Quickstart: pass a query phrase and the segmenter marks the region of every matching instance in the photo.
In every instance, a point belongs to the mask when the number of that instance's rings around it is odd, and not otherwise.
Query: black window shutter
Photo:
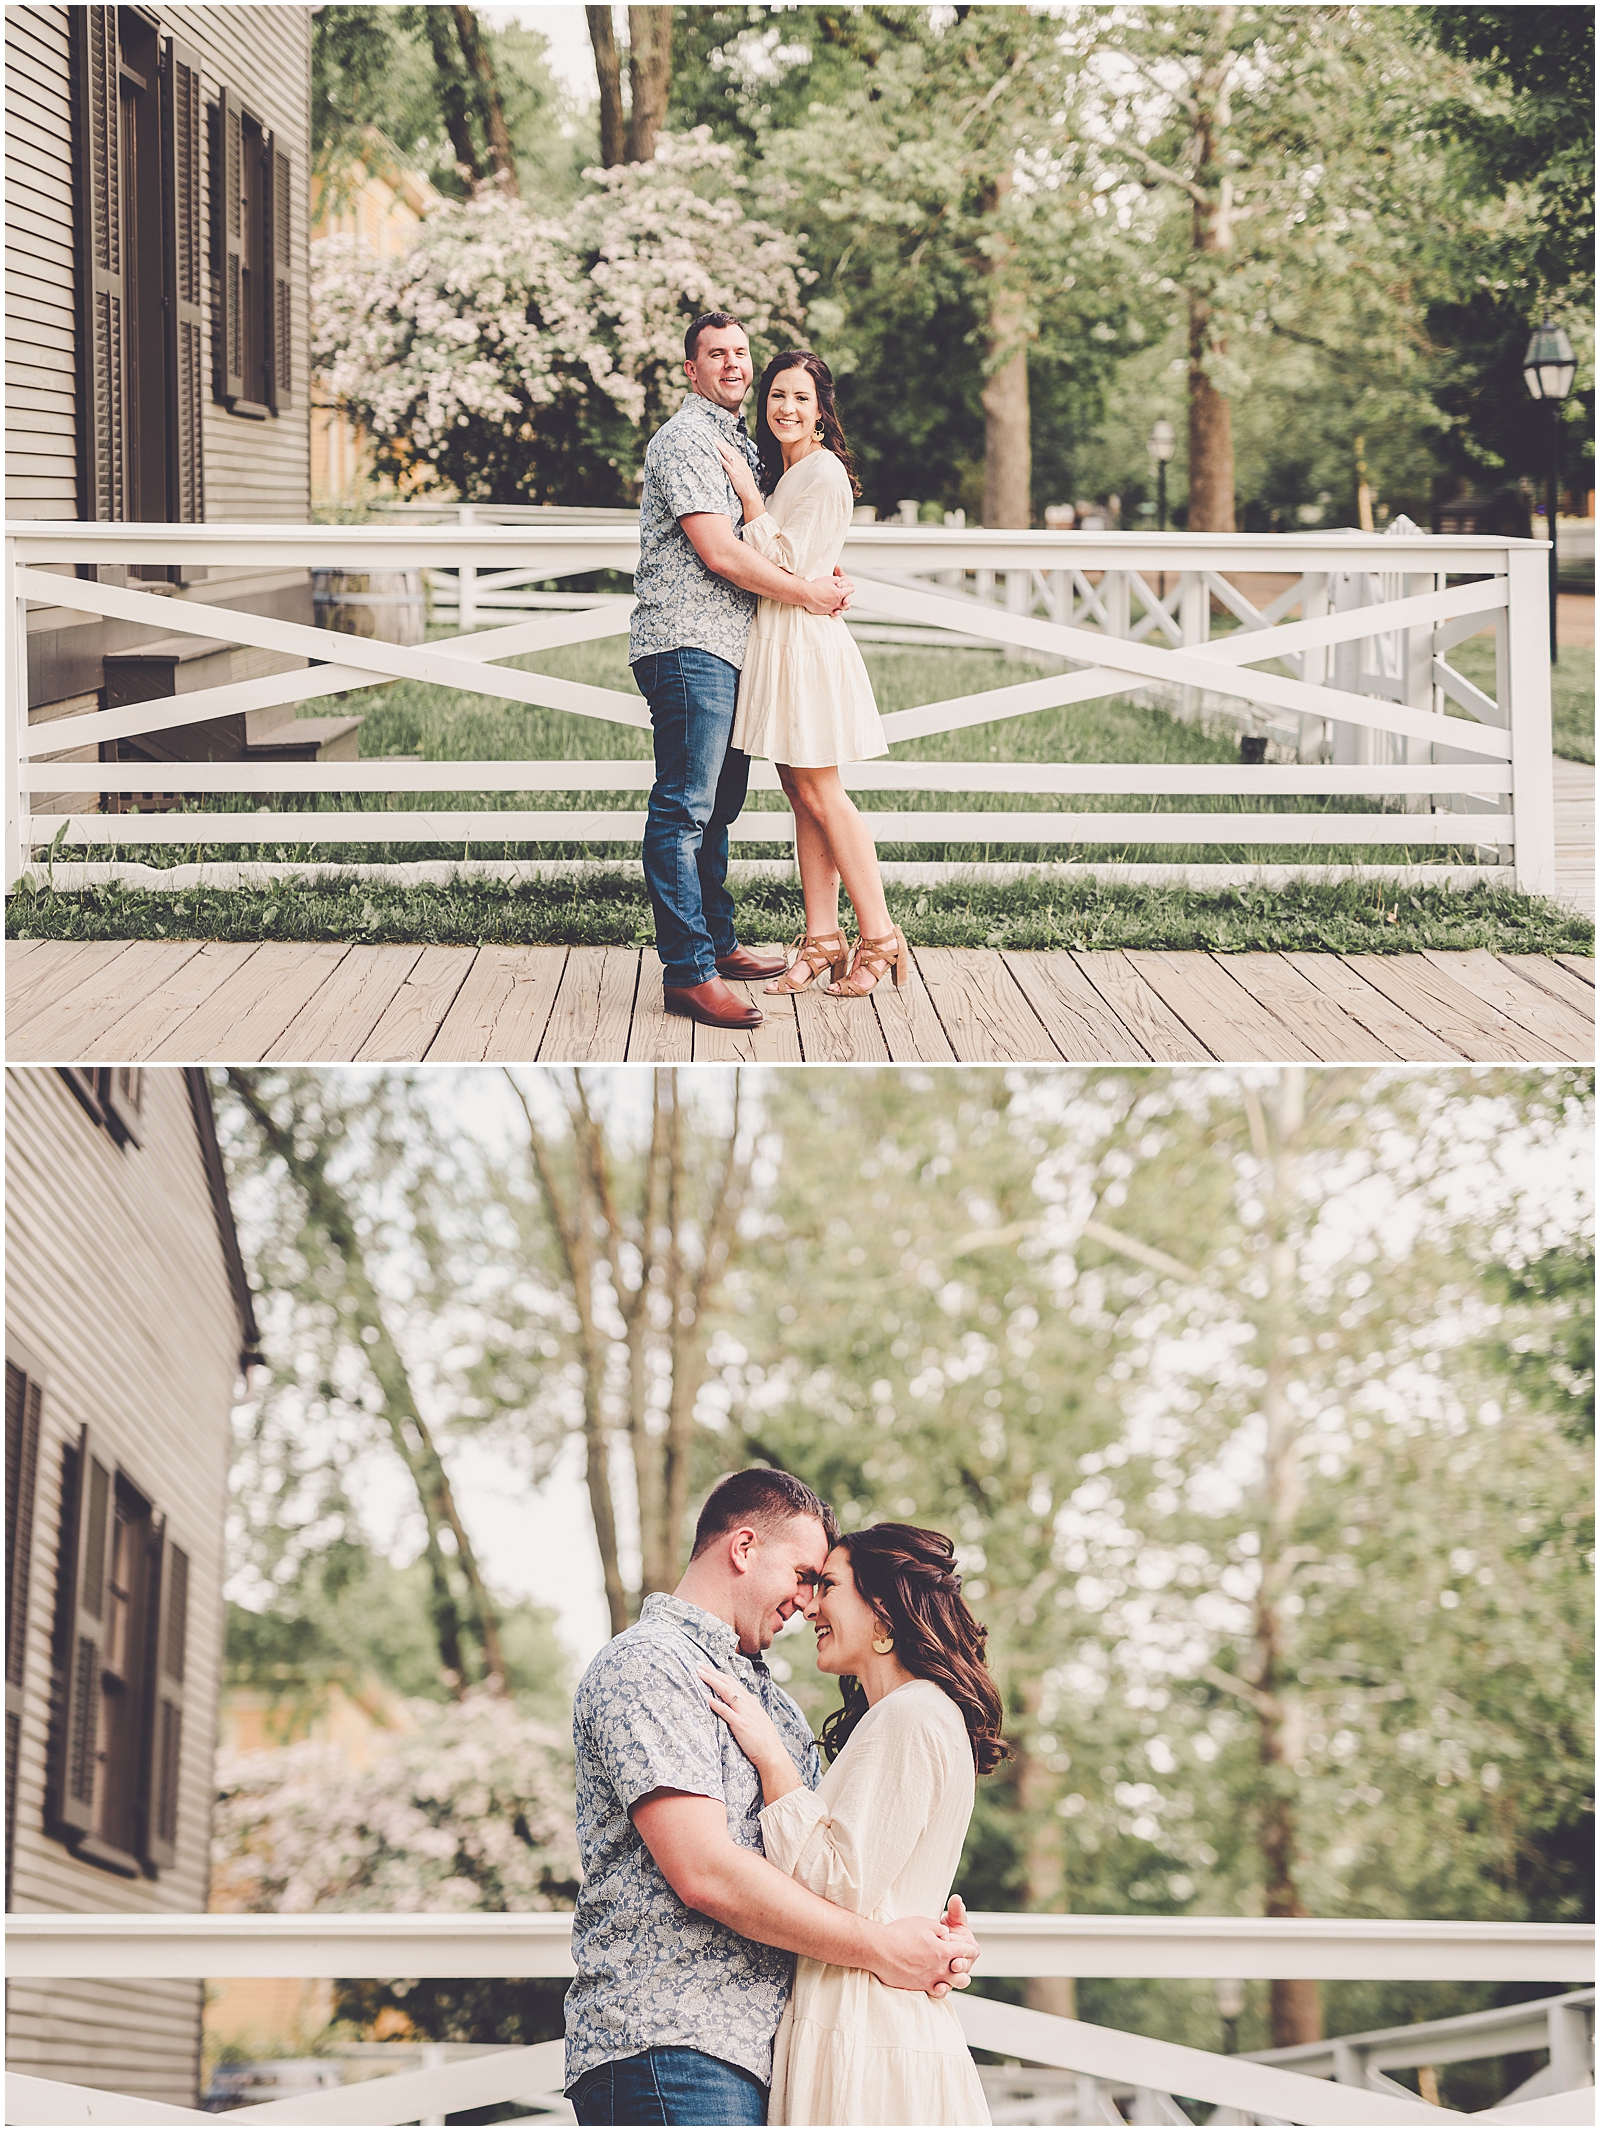
[[[190,1555],[174,1540],[170,1518],[165,1520],[155,1548],[156,1603],[153,1609],[153,1638],[148,1668],[149,1702],[146,1735],[149,1745],[142,1823],[142,1855],[155,1868],[170,1867],[176,1862],[180,1797]]]
[[[122,220],[121,122],[116,9],[107,5],[70,8],[75,93],[79,304],[80,480],[82,515],[92,521],[122,521],[128,517],[125,290]]]
[[[34,1518],[42,1396],[40,1384],[8,1359],[6,1365],[6,1736],[5,1791],[6,1827],[5,1870],[6,1905],[10,1908],[29,1605]]]
[[[102,1103],[119,1140],[140,1147],[143,1143],[142,1100],[144,1088],[144,1069],[136,1066],[119,1066],[102,1070]]]
[[[262,167],[267,190],[265,222],[268,256],[263,282],[270,311],[264,322],[264,343],[268,351],[268,403],[275,414],[292,405],[292,348],[293,302],[291,218],[292,178],[290,157],[278,146],[274,135],[266,135],[262,147]]]
[[[188,48],[170,41],[163,55],[161,104],[168,305],[169,506],[173,523],[196,523],[204,521],[203,407],[204,403],[203,216],[203,150],[205,131],[200,60]]]
[[[93,1829],[103,1748],[99,1728],[109,1549],[113,1531],[114,1477],[111,1467],[96,1453],[89,1429],[85,1425],[77,1462],[77,1481],[70,1513],[70,1572],[64,1595],[62,1626],[66,1693],[54,1801],[56,1820],[68,1830],[85,1833]]]
[[[225,87],[219,92],[218,133],[212,182],[215,216],[214,252],[219,285],[213,332],[215,393],[224,402],[244,398],[246,233],[244,227],[243,108],[235,93]]]

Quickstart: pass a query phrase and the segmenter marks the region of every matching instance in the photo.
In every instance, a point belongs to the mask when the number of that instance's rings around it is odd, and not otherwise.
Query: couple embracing
[[[777,355],[759,381],[753,442],[740,415],[754,372],[745,330],[726,312],[699,317],[685,332],[687,400],[653,437],[646,453],[629,661],[650,709],[657,765],[642,848],[668,1010],[719,1028],[754,1028],[761,1010],[725,980],[766,981],[767,992],[797,991],[816,982],[837,998],[862,997],[887,973],[903,984],[910,964],[905,941],[888,914],[874,844],[839,775],[840,765],[888,753],[866,668],[842,620],[854,589],[837,566],[858,488],[826,364],[804,348]],[[772,759],[793,810],[806,925],[788,958],[770,960],[738,944],[726,882],[729,828],[744,806],[751,755]],[[840,880],[853,903],[860,934],[852,952],[839,926]]]
[[[999,1696],[985,1666],[985,1632],[962,1601],[949,1540],[933,1532],[893,1523],[841,1535],[831,1511],[797,1478],[760,1468],[724,1478],[705,1501],[689,1565],[675,1593],[648,1596],[639,1622],[609,1643],[588,1668],[576,1697],[577,1821],[583,1876],[572,1936],[577,1976],[566,1997],[567,2091],[580,2124],[987,2125],[985,2098],[948,1993],[965,1985],[978,1952],[961,1901],[949,1894],[973,1808],[975,1779],[1005,1755]],[[763,1657],[774,1636],[797,1610],[815,1629],[817,1669],[841,1679],[843,1706],[825,1723],[820,1748]]]

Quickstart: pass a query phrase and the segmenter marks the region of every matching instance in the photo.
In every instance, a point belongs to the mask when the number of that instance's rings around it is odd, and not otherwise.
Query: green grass
[[[1555,755],[1591,764],[1595,762],[1595,653],[1592,648],[1567,645],[1561,648],[1556,665],[1551,670],[1553,743]],[[1467,639],[1448,655],[1449,661],[1466,679],[1493,696],[1495,685],[1495,657],[1492,637],[1482,636]]]
[[[1035,879],[1016,883],[889,888],[890,909],[915,946],[1094,949],[1160,947],[1171,949],[1386,952],[1485,947],[1501,952],[1592,953],[1593,931],[1589,923],[1533,898],[1483,886],[1464,891],[1350,882],[1274,891],[1255,887],[1215,891]],[[7,930],[12,937],[72,940],[145,938],[481,944],[644,945],[653,938],[651,917],[641,881],[618,873],[562,881],[508,882],[460,880],[443,887],[279,881],[264,890],[151,891],[114,886],[71,893],[23,890],[10,899]],[[800,931],[803,914],[797,882],[734,883],[740,937],[763,943]]]

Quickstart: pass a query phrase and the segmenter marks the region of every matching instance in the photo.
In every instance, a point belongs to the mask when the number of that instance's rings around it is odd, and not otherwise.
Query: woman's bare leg
[[[839,932],[838,892],[840,880],[822,825],[810,806],[809,796],[797,781],[797,773],[786,765],[777,764],[779,778],[794,814],[796,850],[804,898],[806,933],[815,939]]]
[[[814,824],[836,878],[841,878],[854,907],[862,935],[881,939],[892,932],[874,842],[841,780],[837,767],[813,768],[785,767],[780,773],[795,810],[797,826],[803,817]],[[808,926],[811,917],[808,891]]]

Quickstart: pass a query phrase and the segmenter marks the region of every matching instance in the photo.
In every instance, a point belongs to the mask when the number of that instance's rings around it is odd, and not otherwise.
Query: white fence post
[[[1550,2071],[1553,2089],[1557,2093],[1568,2092],[1594,2083],[1588,2020],[1582,2005],[1559,2004],[1550,2006],[1548,2017],[1549,2027]]]
[[[1191,644],[1204,644],[1211,636],[1211,596],[1202,570],[1184,570],[1182,590],[1178,594],[1178,626],[1186,651]],[[1183,716],[1196,719],[1200,714],[1200,690],[1189,683],[1185,683],[1183,693]]]
[[[458,568],[458,603],[457,628],[463,634],[476,630],[477,625],[476,582],[478,573],[475,566],[462,562]],[[458,523],[463,529],[476,525],[476,508],[468,503],[458,506]]]
[[[4,885],[8,893],[31,860],[29,825],[32,803],[31,794],[24,797],[21,780],[28,729],[27,606],[17,589],[17,564],[14,540],[8,539],[4,543],[7,646],[5,694],[6,739],[5,744],[5,793],[6,833]]]
[[[1512,748],[1515,874],[1517,887],[1527,893],[1553,897],[1556,891],[1548,598],[1548,558],[1542,549],[1508,551],[1509,601],[1498,626],[1505,632],[1507,696],[1501,702],[1508,719]]]
[[[1308,622],[1324,618],[1329,612],[1329,576],[1325,571],[1303,574],[1300,618]],[[1299,722],[1298,760],[1303,763],[1321,763],[1328,737],[1328,724],[1326,720],[1302,713]],[[1325,648],[1313,647],[1302,653],[1300,666],[1301,678],[1309,684],[1326,685],[1328,654]]]

